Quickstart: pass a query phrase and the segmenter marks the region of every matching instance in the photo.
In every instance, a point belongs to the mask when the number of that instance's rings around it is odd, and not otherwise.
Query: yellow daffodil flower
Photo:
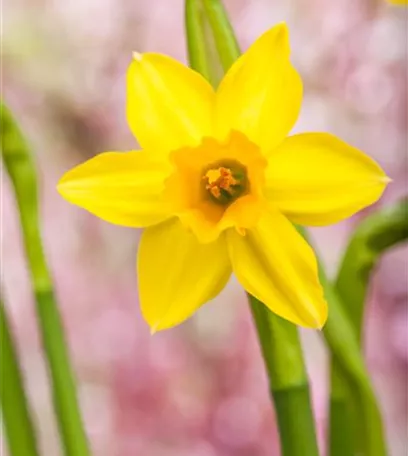
[[[59,182],[58,189],[65,199],[112,223],[133,227],[144,227],[138,252],[137,267],[142,314],[154,332],[179,324],[222,290],[233,272],[245,290],[263,302],[272,311],[293,323],[307,327],[321,328],[327,317],[327,305],[319,282],[315,257],[311,248],[293,227],[292,223],[317,226],[336,223],[378,200],[389,180],[374,160],[328,133],[299,134],[286,138],[299,114],[302,97],[302,81],[289,60],[290,52],[287,26],[279,24],[261,36],[232,66],[216,91],[198,73],[167,56],[153,53],[135,54],[127,72],[127,115],[130,127],[143,149],[138,151],[103,153],[67,172]]]

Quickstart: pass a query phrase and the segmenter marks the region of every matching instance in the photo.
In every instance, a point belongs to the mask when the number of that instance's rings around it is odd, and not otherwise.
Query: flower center
[[[181,221],[202,243],[213,242],[223,231],[233,227],[242,234],[245,230],[255,226],[267,204],[263,195],[267,160],[263,156],[259,148],[240,132],[232,131],[228,137],[221,141],[210,137],[203,138],[200,144],[194,147],[184,147],[171,152],[170,161],[173,166],[173,171],[166,180],[163,197],[173,212]]]
[[[231,160],[227,162],[211,164],[205,168],[202,177],[206,196],[211,198],[212,201],[221,205],[228,205],[230,204],[245,193],[247,193],[249,185],[247,177],[246,168],[239,163]]]

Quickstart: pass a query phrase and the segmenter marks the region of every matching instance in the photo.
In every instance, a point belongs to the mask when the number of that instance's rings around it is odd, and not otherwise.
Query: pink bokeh
[[[151,336],[138,307],[135,261],[139,232],[109,225],[60,199],[54,187],[62,172],[100,151],[133,149],[137,146],[126,125],[124,76],[132,50],[163,52],[186,61],[182,0],[97,1],[19,0],[4,5],[3,96],[18,118],[31,142],[41,181],[41,214],[44,242],[67,332],[78,381],[82,409],[95,456],[272,456],[278,453],[278,438],[274,415],[269,403],[267,382],[245,296],[234,280],[216,300],[203,307],[192,319],[177,328]],[[394,181],[378,206],[383,206],[408,193],[407,184],[406,103],[407,91],[404,11],[379,0],[350,0],[339,2],[300,0],[296,2],[260,0],[225,1],[243,49],[272,24],[284,20],[290,26],[293,60],[305,82],[304,106],[295,131],[330,131],[377,159]],[[384,414],[391,456],[406,455],[407,404],[408,248],[400,246],[384,256],[374,275],[369,295],[365,337],[367,358]],[[18,224],[18,216],[8,180],[4,175],[2,226],[3,289],[16,331],[29,391],[40,432],[43,455],[60,456],[44,363],[35,322],[34,307]],[[327,357],[319,335],[308,330],[302,334],[310,374],[320,442],[324,447],[327,400]],[[331,275],[335,273],[348,237],[364,213],[335,226],[312,230]]]

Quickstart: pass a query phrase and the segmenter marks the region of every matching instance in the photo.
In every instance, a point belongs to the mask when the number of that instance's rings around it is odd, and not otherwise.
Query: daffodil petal
[[[302,83],[300,77],[289,61],[290,52],[288,30],[285,24],[279,24],[262,35],[232,66],[222,81],[217,92],[216,115],[217,121],[216,125],[218,138],[223,139],[231,129],[238,130],[244,133],[254,142],[260,146],[266,154],[285,138],[293,126],[299,114],[302,98]]]
[[[140,301],[143,316],[151,328],[152,332],[172,327],[182,322],[192,315],[199,307],[214,297],[223,289],[231,274],[231,268],[227,252],[225,239],[222,235],[215,242],[208,244],[201,244],[191,232],[187,231],[178,219],[172,219],[161,224],[146,229],[143,234],[139,245],[137,265]]]
[[[136,54],[128,69],[127,78],[127,114],[128,122],[132,131],[143,148],[165,152],[177,149],[182,146],[193,146],[198,144],[203,136],[208,136],[212,134],[213,110],[215,95],[211,86],[201,75],[177,61],[167,56],[153,53]]]
[[[322,328],[327,318],[327,306],[319,280],[315,255],[311,248],[284,216],[277,212],[268,212],[263,217],[256,228],[247,231],[245,237],[230,229],[227,233],[228,248],[234,272],[242,286],[252,295],[262,302],[274,313],[298,325],[315,328]]]
[[[376,162],[366,155],[332,135],[324,133],[298,134],[288,138],[270,155],[266,176],[266,196],[275,205],[293,222],[306,225],[325,225],[334,223],[350,216],[356,212],[378,200],[390,180]]]
[[[133,227],[143,227],[158,223],[169,217],[169,212],[161,197],[164,186],[164,181],[170,170],[170,165],[163,160],[159,160],[155,155],[144,151],[132,151],[130,152],[108,152],[100,154],[70,170],[60,180],[57,187],[61,195],[68,201],[85,209],[104,220],[116,224]]]

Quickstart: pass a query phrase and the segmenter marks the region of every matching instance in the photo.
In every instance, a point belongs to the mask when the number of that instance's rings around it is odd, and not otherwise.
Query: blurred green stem
[[[389,248],[408,239],[408,200],[404,199],[396,203],[392,207],[377,211],[362,221],[355,230],[344,255],[335,284],[337,293],[342,302],[343,308],[354,330],[357,341],[361,344],[364,313],[364,307],[370,276],[381,254]],[[344,433],[352,435],[351,423],[358,424],[360,412],[355,406],[352,386],[342,368],[334,357],[331,362],[330,426],[329,442],[330,450],[330,456],[347,456],[355,454],[350,446],[344,447],[345,442]]]
[[[310,397],[307,374],[297,328],[292,324],[269,311],[265,305],[252,296],[248,295],[252,313],[256,328],[269,380],[270,392],[274,402],[280,437],[282,455],[292,456],[301,455],[315,456],[319,454],[318,450]]]
[[[358,419],[350,423],[354,430],[355,442],[352,435],[345,434],[342,429],[338,429],[333,437],[333,444],[336,437],[342,444],[342,448],[348,448],[353,445],[355,454],[360,454],[366,456],[386,456],[387,452],[384,437],[384,433],[380,411],[376,399],[359,347],[358,341],[351,324],[344,310],[344,306],[334,287],[329,282],[323,268],[320,266],[320,279],[325,291],[325,295],[329,305],[329,317],[323,331],[325,339],[331,349],[331,353],[339,368],[344,374],[344,378],[352,395],[351,407],[357,411]],[[345,454],[340,452],[340,447],[334,448],[335,454]],[[338,395],[335,399],[339,399]]]
[[[371,274],[381,255],[388,249],[401,242],[408,240],[408,199],[403,199],[392,206],[375,212],[364,219],[355,230],[346,250],[335,282],[335,286],[349,318],[353,325],[358,339],[361,343],[364,312],[364,307],[369,281]]]
[[[238,59],[241,53],[235,33],[223,4],[221,0],[201,0],[204,6],[213,34],[215,43],[222,66],[225,72],[229,69],[234,62]]]
[[[189,38],[187,41],[188,54],[190,58],[190,64],[191,68],[195,69],[199,68],[202,75],[215,87],[220,79],[220,69],[214,49],[213,37],[210,33],[208,21],[203,7],[202,0],[186,0],[185,5],[185,19],[187,35]]]
[[[18,360],[18,356],[14,342],[11,328],[5,307],[0,301],[0,338],[1,344],[0,381],[0,395],[3,420],[7,437],[8,448],[11,456],[39,456],[34,428],[29,407],[24,388],[23,379]]]
[[[52,385],[54,407],[66,456],[89,456],[88,445],[80,414],[74,378],[69,359],[68,351],[64,336],[63,326],[54,295],[52,283],[43,252],[38,216],[37,188],[36,173],[30,154],[29,148],[20,129],[6,106],[2,103],[1,108],[2,140],[2,157],[14,190],[18,206],[24,243],[36,301],[38,320]]]
[[[347,425],[345,429],[336,429],[335,435],[331,434],[334,454],[344,456],[348,453],[341,453],[341,448],[347,450],[354,446],[354,454],[369,456],[383,456],[387,454],[381,415],[365,364],[361,353],[356,335],[344,309],[344,305],[333,285],[329,281],[322,263],[319,259],[319,273],[320,281],[324,289],[325,296],[329,304],[329,314],[328,319],[323,329],[323,334],[339,370],[343,372],[345,384],[335,383],[337,388],[336,393],[333,398],[337,401],[342,398],[346,385],[352,396],[351,407],[358,412],[358,418]],[[299,232],[308,240],[305,229],[299,228]],[[355,437],[354,442],[350,430],[350,424],[353,428]],[[341,442],[340,447],[334,442]],[[341,414],[340,419],[346,418]]]
[[[308,381],[301,347],[296,327],[273,314],[260,302],[252,296],[248,296],[270,383],[270,390],[275,406],[281,442],[282,456],[318,456],[318,450],[313,417],[310,400]],[[238,44],[224,8],[221,2],[212,0],[202,0],[213,32],[216,48],[225,73],[240,54]],[[201,32],[198,20],[188,16],[199,13],[191,9],[191,1],[186,0],[186,27],[190,53],[189,57],[191,67],[205,76],[209,64],[191,53],[200,49],[199,56],[203,56],[207,53],[202,49],[209,46],[208,42],[200,41]],[[195,24],[194,29],[190,24]]]
[[[355,439],[354,430],[358,427],[357,424],[352,422],[352,410],[349,409],[349,405],[346,399],[347,395],[348,383],[347,379],[344,375],[340,364],[331,355],[330,370],[330,384],[329,415],[328,446],[328,456],[354,456]]]

